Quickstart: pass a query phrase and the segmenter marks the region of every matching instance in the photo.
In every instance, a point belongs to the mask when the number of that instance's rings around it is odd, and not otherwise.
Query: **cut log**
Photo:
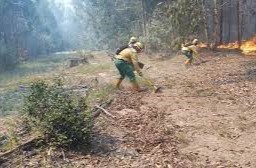
[[[70,68],[73,67],[77,66],[81,64],[85,64],[89,63],[87,58],[83,57],[85,58],[73,58],[68,61],[70,62],[69,65]]]

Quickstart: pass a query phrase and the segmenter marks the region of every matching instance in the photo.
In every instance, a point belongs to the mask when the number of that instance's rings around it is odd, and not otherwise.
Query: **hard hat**
[[[136,43],[138,41],[136,37],[131,37],[129,43],[129,44],[134,43]]]
[[[192,42],[192,44],[197,44],[199,40],[198,39],[194,39]]]
[[[142,48],[143,50],[144,46],[141,42],[137,42],[132,46],[136,47],[141,50]]]

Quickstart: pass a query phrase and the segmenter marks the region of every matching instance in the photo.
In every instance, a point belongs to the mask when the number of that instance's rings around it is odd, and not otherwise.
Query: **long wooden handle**
[[[155,87],[155,84],[154,86],[153,82],[146,78],[142,76],[143,79],[150,85]]]

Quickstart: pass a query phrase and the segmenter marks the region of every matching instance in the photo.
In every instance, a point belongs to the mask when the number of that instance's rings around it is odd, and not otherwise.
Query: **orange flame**
[[[240,46],[238,42],[231,43],[219,45],[217,48],[222,49],[239,49],[241,50],[243,54],[248,55],[256,55],[256,35],[255,37],[247,41],[243,41]],[[204,43],[200,43],[199,46],[201,48],[205,48],[208,46]]]
[[[239,45],[238,42],[233,42],[235,43],[231,43],[220,45],[216,48],[225,49],[239,49]]]
[[[207,44],[203,43],[199,43],[198,46],[201,48],[207,48]]]
[[[256,35],[253,39],[246,41],[243,42],[240,48],[243,52],[243,54],[248,55],[256,55]]]

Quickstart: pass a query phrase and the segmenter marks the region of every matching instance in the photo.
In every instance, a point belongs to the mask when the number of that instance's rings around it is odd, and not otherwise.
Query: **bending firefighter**
[[[132,84],[133,90],[138,91],[142,91],[137,82],[136,79],[135,75],[133,71],[135,70],[141,77],[142,75],[142,73],[138,64],[138,53],[142,52],[142,51],[144,47],[142,43],[138,42],[137,41],[134,45],[133,43],[133,47],[126,48],[119,53],[119,54],[115,56],[115,60],[114,61],[115,65],[119,72],[120,76],[117,81],[115,87],[119,89],[121,84],[125,77],[128,77],[130,81]]]
[[[181,50],[183,54],[187,57],[187,60],[183,63],[186,65],[191,65],[194,59],[194,58],[199,59],[199,55],[197,49],[198,39],[195,39],[191,42],[193,43],[183,45],[182,43],[182,48]]]

